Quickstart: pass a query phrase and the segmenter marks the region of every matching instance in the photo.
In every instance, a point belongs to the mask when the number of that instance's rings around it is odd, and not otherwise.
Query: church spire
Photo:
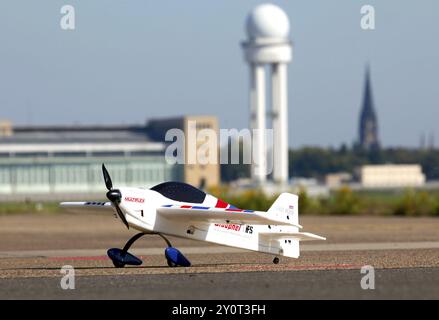
[[[368,64],[366,67],[365,80],[365,84],[363,96],[363,100],[361,112],[360,116],[359,131],[359,142],[362,149],[368,150],[377,149],[379,148],[378,129],[378,124],[374,106],[372,90],[370,76],[370,68]]]

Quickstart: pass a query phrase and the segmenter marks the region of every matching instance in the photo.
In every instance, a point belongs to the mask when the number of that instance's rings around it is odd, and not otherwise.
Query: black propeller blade
[[[107,189],[110,191],[112,188],[113,187],[111,178],[104,164],[102,164],[102,168],[104,179],[105,184]]]
[[[129,225],[124,215],[118,205],[119,204],[115,204],[116,212],[117,210],[118,215],[123,222],[127,228],[128,229],[129,229]]]
[[[107,197],[112,203],[115,207],[118,215],[119,217],[129,230],[129,226],[127,221],[124,215],[119,206],[122,196],[121,192],[117,189],[113,189],[113,186],[111,178],[104,164],[102,164],[102,168],[105,184],[107,189],[109,190],[106,195]]]

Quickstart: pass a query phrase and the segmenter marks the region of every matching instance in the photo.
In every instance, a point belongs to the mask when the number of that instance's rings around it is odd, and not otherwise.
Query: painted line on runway
[[[326,264],[304,265],[298,265],[282,264],[281,266],[277,265],[269,264],[257,265],[239,265],[240,271],[281,271],[304,270],[338,270],[342,269],[346,270],[351,269],[359,269],[364,265],[348,264]]]
[[[301,252],[312,252],[319,251],[323,252],[332,251],[359,251],[390,250],[439,249],[439,241],[426,241],[424,242],[394,242],[372,243],[319,244],[311,245],[301,245]],[[78,259],[87,257],[89,259],[102,259],[106,258],[105,254],[108,249],[67,249],[65,250],[35,250],[13,251],[0,251],[0,258],[37,258]],[[230,247],[216,246],[202,246],[200,247],[179,247],[179,249],[186,254],[216,254],[249,252],[249,251]],[[140,248],[131,250],[136,255],[148,256],[164,254],[164,248]]]
[[[324,264],[302,265],[287,265],[283,264],[281,267],[282,271],[295,270],[308,270],[349,269],[358,269],[362,267],[362,265],[352,264]],[[235,264],[239,266],[240,271],[278,271],[280,266],[271,264],[244,265],[237,263]],[[111,260],[106,256],[93,256],[89,257],[48,257],[47,259],[54,261],[89,261],[94,260],[98,261],[107,260]],[[199,265],[194,265],[191,267],[202,268],[206,268],[203,264]],[[137,257],[143,260],[147,257],[141,256]]]
[[[381,250],[402,250],[425,249],[439,249],[439,241],[423,241],[421,242],[388,242],[372,243],[349,243],[327,244],[301,245],[301,251],[358,251]]]
[[[47,259],[55,261],[93,261],[106,260],[110,260],[108,256],[64,256],[60,257],[47,257]],[[139,258],[142,258],[140,255]]]

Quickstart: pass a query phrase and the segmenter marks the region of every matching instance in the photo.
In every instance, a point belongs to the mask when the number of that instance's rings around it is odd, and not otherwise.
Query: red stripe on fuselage
[[[240,212],[244,211],[242,210],[244,209],[225,209],[225,211]]]
[[[215,207],[216,208],[226,208],[230,205],[228,203],[223,201],[224,200],[218,199],[216,204]]]
[[[184,205],[180,206],[180,208],[192,208],[192,206],[188,205]]]

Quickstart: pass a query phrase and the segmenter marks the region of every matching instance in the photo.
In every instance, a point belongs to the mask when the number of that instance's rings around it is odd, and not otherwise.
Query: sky
[[[66,124],[140,124],[151,118],[190,114],[206,114],[218,116],[221,128],[246,128],[248,124],[248,101],[249,73],[240,44],[245,38],[245,17],[254,6],[265,1],[202,1],[88,0],[41,1],[3,0],[0,5],[0,117],[21,125]],[[439,146],[439,58],[439,26],[439,0],[388,0],[384,1],[360,0],[311,0],[307,1],[271,1],[284,9],[290,19],[293,60],[288,69],[289,111],[289,144],[294,147],[305,146],[339,146],[343,143],[351,145],[357,138],[366,63],[370,64],[373,93],[379,124],[379,136],[383,146],[419,146],[421,134],[433,134]],[[363,5],[372,5],[375,9],[375,30],[363,30],[360,26],[361,15],[360,10]],[[67,3],[75,8],[75,30],[61,30],[61,7]]]

